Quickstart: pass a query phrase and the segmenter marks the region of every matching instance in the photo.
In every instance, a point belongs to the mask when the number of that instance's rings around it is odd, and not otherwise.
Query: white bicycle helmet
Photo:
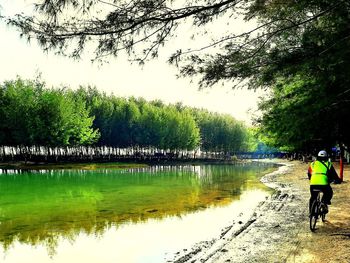
[[[319,150],[318,157],[327,157],[328,155],[326,151],[325,150],[321,150],[320,152]]]

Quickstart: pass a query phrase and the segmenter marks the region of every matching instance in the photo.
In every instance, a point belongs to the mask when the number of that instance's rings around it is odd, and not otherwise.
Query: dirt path
[[[309,231],[308,213],[309,184],[306,173],[308,165],[297,161],[287,162],[279,170],[264,177],[263,182],[277,191],[259,205],[247,221],[233,221],[231,225],[224,229],[219,237],[209,241],[205,241],[190,249],[178,254],[172,262],[180,263],[185,262],[285,262],[350,262],[350,185],[347,178],[350,174],[350,167],[345,167],[345,182],[339,185],[333,185],[334,195],[325,223],[318,223],[318,230],[314,233]],[[340,167],[335,166],[338,172]]]

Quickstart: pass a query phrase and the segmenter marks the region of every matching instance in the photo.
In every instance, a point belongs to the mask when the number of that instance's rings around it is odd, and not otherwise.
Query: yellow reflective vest
[[[327,173],[330,169],[332,165],[331,162],[327,161],[323,162],[316,160],[310,164],[309,170],[311,174],[310,185],[328,185],[329,183]]]

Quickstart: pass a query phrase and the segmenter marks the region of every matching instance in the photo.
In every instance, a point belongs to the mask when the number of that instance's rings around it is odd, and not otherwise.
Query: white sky
[[[195,80],[192,84],[189,79],[180,79],[176,78],[177,69],[166,63],[166,56],[148,63],[142,68],[136,64],[132,65],[121,57],[117,59],[111,58],[108,64],[101,65],[91,64],[90,60],[75,61],[71,59],[50,54],[46,54],[37,46],[35,42],[27,43],[25,39],[20,39],[19,34],[14,28],[7,27],[4,23],[0,23],[0,82],[13,79],[19,76],[23,78],[32,79],[40,72],[44,81],[50,86],[57,86],[64,85],[75,88],[81,85],[92,85],[108,93],[112,92],[116,95],[127,97],[131,96],[142,97],[148,100],[159,99],[167,103],[181,102],[186,105],[208,109],[212,111],[232,114],[237,120],[242,120],[249,124],[252,115],[257,109],[256,103],[262,92],[249,91],[245,89],[232,90],[229,84],[225,87],[219,85],[200,91]],[[0,5],[3,13],[21,12],[20,4],[26,1],[14,0],[0,0]]]

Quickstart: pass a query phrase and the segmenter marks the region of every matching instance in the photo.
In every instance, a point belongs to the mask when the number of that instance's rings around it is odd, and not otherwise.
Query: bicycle
[[[313,200],[310,211],[310,229],[313,233],[315,231],[316,227],[317,220],[320,218],[322,219],[322,222],[325,222],[326,212],[327,214],[328,210],[327,204],[326,204],[322,201],[323,193],[322,191],[318,190],[312,190],[318,192],[317,195],[316,199]]]

